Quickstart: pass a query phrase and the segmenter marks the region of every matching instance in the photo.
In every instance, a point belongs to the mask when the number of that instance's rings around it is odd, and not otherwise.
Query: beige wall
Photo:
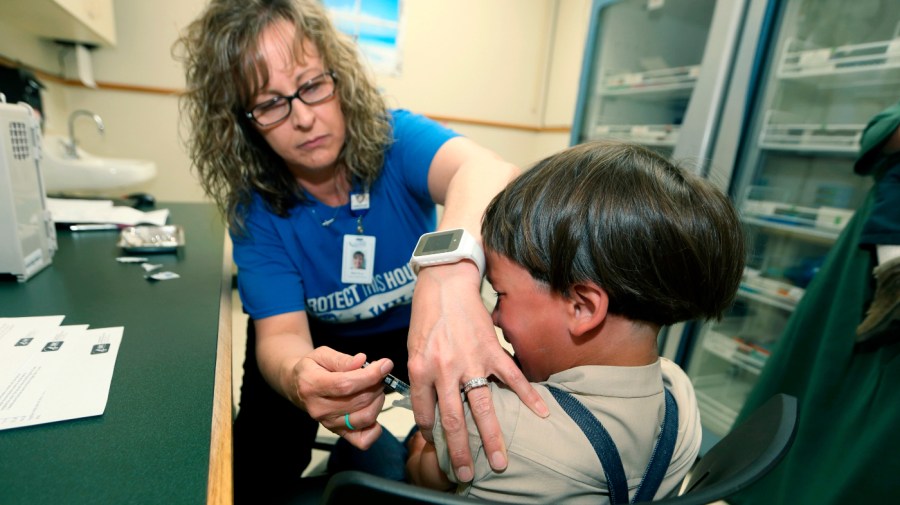
[[[590,0],[404,0],[406,16],[403,43],[403,71],[399,77],[377,76],[389,104],[429,115],[533,128],[571,126],[589,10]],[[159,200],[190,201],[203,199],[180,138],[177,97],[136,91],[97,90],[50,83],[44,96],[47,132],[65,133],[68,112],[85,108],[103,116],[107,132],[101,137],[87,120],[77,123],[76,133],[82,148],[99,155],[148,159],[157,163],[159,176],[138,189],[152,192]],[[181,29],[201,11],[206,0],[157,0],[153,2],[114,0],[117,41],[115,48],[102,47],[92,52],[95,78],[98,82],[177,90],[184,86],[181,66],[171,57],[171,47]],[[569,134],[450,121],[448,125],[523,167],[568,145]],[[74,77],[74,56],[49,42],[17,29],[15,20],[0,18],[0,56],[20,61],[51,73]]]

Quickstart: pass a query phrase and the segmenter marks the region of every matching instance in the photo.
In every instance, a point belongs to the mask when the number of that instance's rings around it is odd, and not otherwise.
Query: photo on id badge
[[[373,274],[375,247],[375,237],[362,235],[345,235],[342,254],[342,282],[348,284],[371,284],[373,280]]]

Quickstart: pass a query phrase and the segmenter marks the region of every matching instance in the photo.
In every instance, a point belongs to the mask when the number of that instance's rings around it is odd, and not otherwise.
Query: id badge
[[[370,206],[370,200],[368,191],[363,191],[365,192],[351,193],[350,197],[350,201],[351,211],[362,211],[369,210]]]
[[[345,235],[343,243],[342,260],[342,274],[341,281],[346,284],[371,284],[373,280],[373,272],[374,266],[376,237],[363,235]]]

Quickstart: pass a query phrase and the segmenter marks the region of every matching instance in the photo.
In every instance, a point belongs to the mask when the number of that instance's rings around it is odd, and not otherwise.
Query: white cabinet
[[[872,117],[896,102],[900,93],[900,11],[897,0],[753,0],[748,11],[763,22],[759,30],[746,32],[742,39],[732,78],[710,166],[715,170],[710,179],[730,180],[730,192],[745,222],[750,247],[745,271],[735,304],[722,320],[694,326],[686,358],[688,375],[693,379],[704,430],[704,446],[710,445],[730,430],[770,353],[793,334],[788,325],[810,282],[824,265],[844,227],[869,195],[873,177],[860,177],[853,171],[864,129]]]
[[[4,17],[14,24],[31,33],[54,40],[71,41],[113,47],[116,43],[116,34],[114,18],[113,0],[4,0],[2,7]]]

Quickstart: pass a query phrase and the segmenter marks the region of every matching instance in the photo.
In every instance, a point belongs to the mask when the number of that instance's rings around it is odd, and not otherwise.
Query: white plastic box
[[[46,204],[46,196],[40,164],[41,154],[41,135],[39,122],[30,106],[24,103],[7,104],[0,93],[0,274],[14,274],[19,282],[24,282],[51,264],[57,245],[55,227]]]

